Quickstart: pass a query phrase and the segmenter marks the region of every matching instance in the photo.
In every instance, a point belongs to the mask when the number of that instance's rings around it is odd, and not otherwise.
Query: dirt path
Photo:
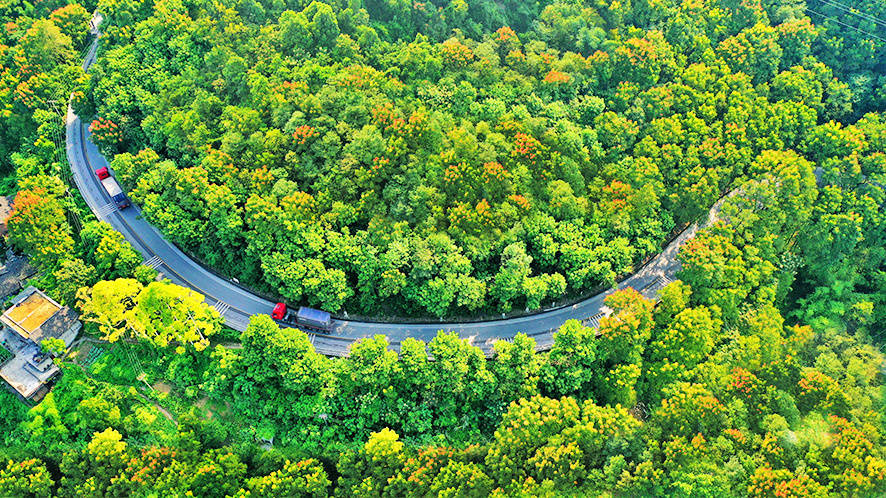
[[[217,344],[227,349],[243,349],[243,347],[242,343],[236,342],[225,342],[227,343],[223,343]]]
[[[173,415],[159,404],[153,402],[146,397],[141,394],[142,393],[137,393],[140,398],[149,403],[153,406],[164,415],[167,419],[171,421],[177,425],[177,421]]]

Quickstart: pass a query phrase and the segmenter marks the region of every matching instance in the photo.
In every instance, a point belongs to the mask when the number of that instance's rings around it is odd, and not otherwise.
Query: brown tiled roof
[[[36,330],[31,335],[31,339],[36,342],[49,337],[58,338],[78,322],[78,314],[68,306],[65,306],[55,313],[49,318]]]
[[[0,265],[0,300],[21,290],[23,282],[28,278],[36,274],[36,269],[30,265],[26,257],[17,257],[13,258],[9,258],[4,265]]]
[[[45,384],[40,386],[40,388],[29,398],[32,403],[39,403],[45,396],[45,395],[49,393],[49,387]]]

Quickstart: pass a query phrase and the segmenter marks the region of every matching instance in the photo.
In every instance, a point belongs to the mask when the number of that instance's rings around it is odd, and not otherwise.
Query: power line
[[[67,217],[75,232],[78,236],[82,229],[82,224],[79,214],[76,200],[72,193],[72,189],[76,188],[71,175],[71,171],[67,161],[66,146],[66,141],[62,133],[66,125],[66,113],[64,113],[57,100],[52,99],[46,102],[58,117],[59,121],[58,126],[53,126],[50,131],[55,147],[55,155],[57,163],[59,167],[59,176],[64,180],[67,185],[65,190],[65,194],[70,203],[69,209],[66,209]]]
[[[883,38],[841,21],[837,19],[830,17],[806,7],[806,11],[816,14],[841,25],[854,30],[858,31],[858,32],[879,40],[885,42],[886,42],[886,38]]]
[[[834,0],[818,0],[822,3],[851,14],[861,17],[874,23],[882,27],[886,27],[886,21],[883,20],[873,15],[862,13],[856,8],[843,4]]]

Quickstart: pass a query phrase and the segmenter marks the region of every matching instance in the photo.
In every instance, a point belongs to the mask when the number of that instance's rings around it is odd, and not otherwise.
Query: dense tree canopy
[[[871,36],[842,56],[853,62],[837,64],[831,44],[858,39],[861,33],[827,20],[820,29],[795,6],[709,1],[702,4],[606,4],[589,2],[442,2],[439,6],[367,1],[360,10],[344,2],[267,3],[159,3],[153,8],[111,10],[98,66],[87,84],[80,110],[98,116],[93,129],[127,190],[171,240],[223,272],[294,303],[366,315],[397,314],[447,316],[530,309],[607,284],[658,249],[671,230],[697,218],[739,179],[799,167],[796,189],[809,188],[809,144],[818,123],[854,119],[881,106],[886,43]]]
[[[84,314],[83,343],[60,363],[63,373],[40,404],[26,405],[4,391],[0,401],[0,496],[878,496],[886,492],[882,347],[886,330],[886,119],[886,43],[872,34],[886,13],[883,2],[865,1],[849,12],[838,2],[700,2],[484,1],[386,2],[198,0],[68,2],[0,0],[0,172],[9,174],[0,187],[19,190],[7,239],[40,269],[36,284]],[[171,240],[221,270],[293,302],[366,314],[458,315],[531,309],[605,285],[657,250],[670,231],[702,217],[727,192],[707,227],[680,247],[678,276],[652,300],[632,288],[612,293],[604,300],[608,314],[592,328],[572,319],[561,326],[547,352],[524,334],[496,342],[491,359],[458,335],[441,332],[432,341],[363,338],[341,359],[320,355],[307,334],[255,315],[242,335],[231,332],[199,295],[156,277],[121,235],[91,216],[67,179],[57,144],[62,122],[54,110],[74,90],[73,101],[127,190]],[[96,7],[108,16],[95,73],[86,78],[75,55],[87,45],[86,21]]]

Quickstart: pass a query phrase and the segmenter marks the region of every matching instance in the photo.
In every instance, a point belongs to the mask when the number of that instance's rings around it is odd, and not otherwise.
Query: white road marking
[[[103,217],[108,215],[117,210],[117,207],[115,203],[109,203],[96,209],[96,215],[99,217]]]
[[[230,305],[226,303],[219,301],[212,306],[218,312],[220,316],[224,316],[225,313],[230,309]]]
[[[586,327],[598,329],[597,331],[597,335],[600,336],[599,327],[599,323],[600,319],[607,315],[605,314],[607,313],[601,312],[581,321]]]
[[[153,269],[155,269],[161,265],[163,264],[163,262],[159,256],[156,255],[151,258],[147,260],[142,263],[143,265]]]

